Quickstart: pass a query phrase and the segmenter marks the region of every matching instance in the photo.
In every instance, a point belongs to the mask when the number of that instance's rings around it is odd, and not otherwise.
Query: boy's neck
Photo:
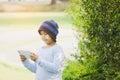
[[[50,47],[55,45],[56,43],[57,42],[53,42],[49,44],[47,44],[47,47]]]

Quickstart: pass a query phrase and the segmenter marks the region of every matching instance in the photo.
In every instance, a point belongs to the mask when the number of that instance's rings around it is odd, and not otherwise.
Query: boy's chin
[[[50,44],[50,43],[46,41],[43,42],[48,45]]]

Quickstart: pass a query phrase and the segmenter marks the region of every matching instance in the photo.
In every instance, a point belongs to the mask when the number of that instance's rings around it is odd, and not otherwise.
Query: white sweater
[[[30,70],[31,71],[35,73],[36,73],[35,76],[35,80],[62,80],[62,69],[64,58],[65,57],[62,49],[59,45],[57,45],[57,44],[53,46],[48,48],[43,47],[38,51],[37,55],[39,56],[37,60],[35,61],[37,62],[34,62],[30,60],[28,60],[28,59],[23,62],[24,66]]]

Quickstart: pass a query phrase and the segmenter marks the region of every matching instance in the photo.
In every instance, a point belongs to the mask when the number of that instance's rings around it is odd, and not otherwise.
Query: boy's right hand
[[[25,56],[20,54],[20,58],[23,63],[26,59],[26,57]]]

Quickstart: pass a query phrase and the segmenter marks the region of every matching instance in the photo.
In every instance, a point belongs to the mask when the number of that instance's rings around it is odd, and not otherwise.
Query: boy
[[[36,53],[31,53],[30,56],[31,59],[30,60],[25,57],[25,56],[20,54],[20,57],[25,67],[31,71],[35,73],[36,73],[35,76],[35,80],[62,80],[62,69],[64,58],[64,54],[62,48],[57,44],[56,43],[56,38],[58,34],[58,28],[59,28],[56,22],[52,20],[47,20],[43,22],[38,30],[39,34],[40,34],[41,38],[45,43],[46,45],[40,48],[41,49],[37,52],[39,53],[34,54]]]

